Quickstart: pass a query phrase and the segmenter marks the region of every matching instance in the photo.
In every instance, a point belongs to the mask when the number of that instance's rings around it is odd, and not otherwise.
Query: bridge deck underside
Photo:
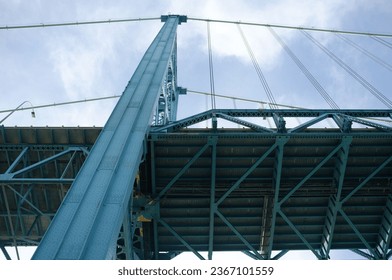
[[[341,190],[341,200],[347,199],[341,206],[342,211],[337,213],[331,249],[359,249],[376,248],[379,242],[379,236],[389,199],[392,193],[392,135],[384,133],[374,134],[358,130],[346,135],[336,131],[309,130],[299,135],[254,133],[246,129],[236,130],[213,130],[185,129],[174,133],[153,133],[149,135],[144,159],[140,166],[140,184],[133,195],[155,201],[157,211],[152,210],[150,214],[136,209],[134,214],[148,217],[141,220],[143,229],[142,242],[135,243],[136,249],[143,251],[144,258],[152,258],[153,252],[214,251],[251,251],[250,247],[258,251],[319,249],[325,228],[330,199],[337,195],[336,171],[340,157],[336,149],[345,137],[352,137]],[[3,128],[0,144],[0,183],[0,246],[36,245],[41,239],[84,160],[87,155],[81,150],[74,150],[22,174],[18,171],[73,147],[90,149],[99,133],[100,128],[41,128]],[[10,179],[5,175],[10,166],[27,146],[28,150],[20,162],[13,170],[16,175]],[[279,166],[281,167],[278,200],[281,209],[274,210],[274,200]],[[286,138],[281,159],[277,155],[279,150],[273,147],[278,138]],[[211,207],[217,207],[211,231]],[[277,211],[276,220],[271,219],[273,211]],[[296,187],[296,192],[289,193]]]
[[[221,133],[201,131],[189,131],[181,133],[151,135],[150,156],[143,165],[142,182],[142,192],[151,193],[152,177],[154,177],[157,193],[167,186],[179,173],[183,171],[169,190],[160,200],[160,218],[164,221],[196,251],[209,251],[210,225],[210,204],[212,175],[213,169],[215,173],[215,201],[219,200],[232,186],[242,180],[236,189],[227,196],[218,206],[218,210],[241,235],[257,250],[261,250],[271,234],[273,202],[275,192],[274,175],[276,171],[276,151],[271,152],[259,165],[255,166],[256,161],[276,142],[276,136],[265,136],[255,133],[236,131]],[[330,197],[337,194],[337,188],[334,184],[334,174],[338,155],[334,154],[281,205],[281,210],[312,247],[316,249],[320,248]],[[279,199],[283,198],[341,143],[343,137],[340,133],[323,134],[319,131],[312,134],[291,137],[284,146],[280,182]],[[349,199],[342,205],[342,209],[370,246],[375,248],[388,197],[392,192],[392,164],[389,163],[365,184]],[[382,138],[354,137],[351,143],[342,188],[342,198],[348,195],[379,166],[392,155],[392,145],[390,137]],[[241,251],[250,249],[223,220],[215,215],[213,235],[213,251]],[[276,216],[272,250],[294,250],[309,249],[299,236],[280,214]],[[338,214],[331,249],[366,249],[365,245],[344,218]],[[158,223],[157,244],[159,251],[187,251],[186,246],[163,225]],[[184,172],[183,168],[212,137],[216,137],[216,164],[212,164],[212,149],[206,149]],[[243,177],[250,169],[254,169],[245,178]]]

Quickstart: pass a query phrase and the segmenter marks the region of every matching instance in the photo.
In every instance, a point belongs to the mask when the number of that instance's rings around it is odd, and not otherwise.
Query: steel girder
[[[25,143],[18,145],[13,144],[5,145],[0,145],[0,184],[1,188],[0,195],[0,241],[3,246],[14,246],[16,250],[19,245],[28,246],[37,246],[59,206],[71,184],[88,154],[88,146],[78,147],[73,147],[57,145],[43,147],[42,145],[29,145]]]
[[[95,144],[89,156],[78,175],[35,253],[32,259],[111,259],[116,258],[116,245],[121,226],[127,212],[127,208],[143,152],[143,142],[152,120],[155,107],[159,99],[164,81],[169,71],[175,68],[169,61],[175,56],[176,34],[177,26],[180,22],[180,16],[168,16],[164,25],[146,52]]]
[[[341,148],[337,153],[334,172],[333,181],[333,185],[336,189],[336,194],[332,195],[330,198],[327,210],[326,217],[325,225],[322,238],[321,245],[320,253],[322,258],[327,259],[329,258],[329,253],[332,245],[332,241],[335,227],[338,210],[337,202],[338,203],[340,202],[346,168],[349,155],[349,148],[353,137],[345,137],[342,142],[343,146]]]
[[[392,149],[390,133],[369,131],[360,135],[354,130],[349,134],[336,131],[320,133],[303,132],[279,134],[271,137],[261,133],[240,132],[236,130],[185,130],[176,132],[150,134],[148,175],[151,179],[142,176],[142,192],[149,193],[148,186],[153,187],[152,195],[137,199],[145,201],[134,210],[141,216],[148,216],[149,220],[143,224],[153,230],[153,258],[159,259],[161,250],[175,255],[182,251],[190,251],[203,260],[200,251],[207,251],[209,260],[215,250],[229,250],[224,248],[240,248],[247,255],[255,259],[278,259],[290,250],[308,249],[319,259],[329,258],[330,249],[351,249],[362,256],[366,255],[373,259],[381,258],[374,248],[384,246],[382,258],[390,258],[390,227],[388,194],[392,191],[387,183],[390,179]],[[244,227],[241,220],[246,222],[253,218],[244,216],[236,204],[242,199],[248,199],[252,205],[258,201],[256,208],[247,210],[259,219],[257,239],[253,232],[254,224]],[[252,152],[250,165],[239,168],[234,162],[245,162],[244,155],[237,154],[241,147]],[[293,168],[300,170],[298,178],[288,176]],[[314,156],[312,160],[301,153],[308,148]],[[382,189],[371,194],[373,185],[381,185]],[[230,162],[231,173],[224,171],[225,162]],[[223,231],[227,237],[228,246],[222,245]],[[247,193],[251,190],[261,193],[257,198]],[[262,176],[268,169],[272,169],[270,178]],[[316,213],[298,217],[296,213]],[[377,205],[367,204],[368,200],[377,201]],[[285,238],[289,229],[295,234]],[[270,143],[266,146],[253,145],[257,143]],[[314,139],[316,146],[307,143]],[[376,237],[377,233],[380,241],[377,246]],[[369,153],[369,160],[362,158]],[[309,162],[302,168],[305,159]],[[361,215],[375,215],[368,218]],[[370,254],[361,251],[366,248]],[[303,205],[310,204],[309,210]],[[360,184],[355,185],[356,180],[360,180]],[[260,184],[259,189],[252,186]],[[377,137],[372,140],[365,140],[372,137]],[[299,165],[294,165],[297,160]]]
[[[166,125],[154,127],[151,131],[156,132],[174,132],[194,125],[209,119],[220,118],[251,129],[257,132],[270,133],[286,133],[291,134],[303,132],[312,126],[326,119],[331,119],[335,122],[342,133],[350,133],[352,129],[352,124],[355,123],[367,126],[381,132],[392,132],[392,126],[381,123],[383,120],[390,122],[392,115],[391,110],[342,110],[308,109],[258,109],[213,109]],[[254,122],[245,121],[239,118],[273,118],[276,128],[268,128]],[[298,125],[286,129],[286,122],[285,118],[312,118]]]
[[[135,182],[135,199],[129,202],[133,213],[127,222],[125,216],[118,244],[118,258],[137,259],[169,259],[184,251],[210,251],[209,258],[214,251],[224,250],[221,244],[223,227],[229,229],[226,234],[234,245],[237,239],[244,253],[256,259],[264,258],[277,259],[289,250],[281,248],[283,223],[298,237],[304,248],[313,248],[320,258],[326,258],[322,244],[341,249],[345,247],[368,259],[387,259],[391,257],[390,232],[390,199],[388,183],[391,172],[391,135],[372,131],[360,135],[355,131],[350,135],[337,132],[280,134],[281,142],[277,145],[276,136],[270,137],[258,132],[231,130],[187,130],[183,132],[171,133],[152,133],[149,142],[148,156],[141,170],[148,167],[149,185],[153,191],[144,189],[146,185],[144,171]],[[35,245],[40,239],[57,208],[69,185],[45,181],[45,179],[60,180],[62,175],[68,180],[72,180],[71,174],[76,174],[88,150],[88,146],[75,147],[63,146],[46,147],[14,143],[2,148],[2,159],[1,172],[18,173],[18,176],[8,176],[8,181],[3,183],[10,204],[12,209],[12,225],[20,234],[13,235],[7,212],[4,194],[0,193],[5,231],[9,233],[2,233],[2,240],[8,239],[6,246],[14,246],[14,235],[18,245]],[[275,192],[266,192],[257,197],[249,196],[251,203],[249,211],[258,217],[257,243],[230,212],[237,211],[237,195],[246,196],[253,181],[259,185],[258,189],[267,191],[265,180],[271,180],[271,190],[281,186],[277,201],[281,202],[294,187],[310,174],[306,181],[329,180],[331,193],[323,198],[315,198],[315,204],[309,208],[312,213],[320,208],[320,220],[340,207],[344,214],[337,210],[333,232],[325,217],[317,231],[309,235],[309,229],[317,226],[302,223],[291,209],[295,206],[305,209],[298,198],[310,190],[306,182],[292,193],[289,198],[273,210],[273,200]],[[204,166],[208,164],[208,173],[196,180],[198,185],[204,186],[203,179],[210,182],[205,205],[202,197],[189,198],[189,203],[200,203],[200,207],[211,209],[205,217],[206,236],[205,249],[200,248],[166,212],[176,211],[174,206],[167,210],[167,204],[184,183],[193,184],[188,177]],[[187,162],[162,185],[162,161],[166,161],[167,169],[174,163],[183,161],[186,151],[193,151]],[[332,152],[330,160],[313,172],[310,164],[302,167],[308,149],[318,164]],[[169,251],[163,241],[162,232],[163,228],[185,247],[181,249],[175,246]],[[288,171],[298,164],[299,176],[292,179],[291,187],[287,190]],[[350,239],[359,239],[354,248],[348,242],[345,246],[341,240],[352,231],[354,235]],[[255,152],[245,169],[245,155],[237,154],[242,150]],[[233,176],[223,175],[224,162],[230,163]],[[370,226],[377,228],[370,239],[368,230]],[[275,223],[271,222],[272,211],[276,211]],[[340,205],[336,199],[341,185]],[[273,165],[271,176],[264,172]],[[184,213],[183,217],[192,222],[193,218]],[[169,155],[169,151],[177,151],[175,158]],[[312,201],[312,197],[305,196],[303,202]],[[304,216],[300,219],[312,219],[312,214]],[[158,204],[149,203],[159,196]],[[240,218],[245,221],[252,218],[245,215]],[[299,243],[287,248],[298,249]],[[20,179],[29,180],[29,184],[23,184]],[[251,230],[256,232],[256,226],[250,225]],[[316,243],[313,235],[321,237]],[[218,212],[214,210],[219,200]],[[330,175],[326,176],[326,170],[330,170]],[[198,227],[188,226],[194,231]],[[263,160],[264,153],[270,154]],[[21,226],[22,221],[30,223]],[[222,192],[222,179],[225,186]],[[275,255],[270,253],[281,250]],[[24,226],[25,235],[21,234]],[[211,191],[215,184],[215,192]]]

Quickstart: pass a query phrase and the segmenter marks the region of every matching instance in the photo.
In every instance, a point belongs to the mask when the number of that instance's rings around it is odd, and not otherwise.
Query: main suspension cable
[[[219,94],[215,94],[216,97],[230,99],[247,102],[255,103],[265,105],[271,106],[271,103],[263,101],[252,99],[248,99],[240,97],[236,97],[225,95]],[[280,107],[284,107],[294,109],[305,109],[304,107],[300,107],[282,104],[276,103],[278,104],[272,104]],[[206,96],[210,95],[210,93],[199,91],[198,91],[187,89],[187,93],[190,93],[202,95],[206,95]]]
[[[239,20],[235,21],[214,19],[210,19],[194,17],[187,17],[187,20],[202,21],[222,23],[248,25],[268,27],[273,27],[287,29],[292,29],[325,32],[346,34],[368,36],[378,36],[373,38],[376,40],[381,39],[376,37],[387,37],[392,38],[392,34],[385,33],[369,32],[346,30],[333,29],[298,26],[271,24],[252,22],[243,21]],[[119,23],[126,22],[139,21],[160,20],[162,17],[146,17],[144,18],[135,18],[113,19],[90,21],[63,22],[53,23],[24,24],[22,25],[8,25],[0,26],[0,30],[22,29],[31,28],[57,27],[62,26],[73,26],[93,24],[98,24]],[[385,41],[388,45],[390,43]]]
[[[80,103],[85,103],[94,101],[98,101],[110,99],[116,99],[121,97],[121,95],[114,95],[112,96],[108,96],[93,98],[79,100],[71,101],[56,103],[48,104],[33,106],[26,107],[22,107],[15,109],[14,107],[13,109],[1,110],[0,113],[6,113],[16,111],[21,111],[34,109],[38,109],[50,107],[54,107],[68,105]]]
[[[274,24],[259,23],[242,21],[241,20],[235,21],[224,20],[212,19],[199,18],[191,17],[187,17],[188,20],[213,22],[220,23],[234,24],[249,25],[255,26],[272,27],[287,29],[303,30],[310,31],[327,32],[332,33],[336,33],[356,35],[369,36],[388,37],[392,38],[392,34],[385,33],[367,32],[359,31],[341,30],[335,29],[319,28],[299,26],[282,25]]]
[[[111,96],[106,96],[102,97],[77,100],[64,102],[55,103],[24,107],[21,107],[17,109],[13,108],[12,109],[0,110],[0,114],[3,113],[7,113],[15,111],[33,110],[51,107],[57,107],[67,105],[97,101],[112,99],[116,99],[121,97],[121,95],[113,95]],[[215,94],[216,97],[234,100],[253,103],[260,104],[263,109],[263,105],[269,105],[269,102],[261,101],[259,100],[236,97],[220,94]],[[211,93],[187,89],[187,93],[189,93],[208,96],[212,94]],[[274,104],[280,107],[283,107],[293,109],[310,109],[308,108],[282,104]],[[392,120],[372,118],[366,118],[376,120],[392,123]]]
[[[159,20],[162,18],[160,17],[152,17],[150,18],[138,18],[116,19],[101,20],[91,21],[82,21],[74,22],[52,23],[43,23],[27,25],[12,25],[0,26],[0,30],[22,29],[33,28],[55,27],[66,26],[84,25],[101,24],[117,23],[126,22],[142,21]]]

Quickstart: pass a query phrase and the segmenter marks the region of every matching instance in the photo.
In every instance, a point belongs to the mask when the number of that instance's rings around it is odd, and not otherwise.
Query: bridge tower
[[[177,85],[176,33],[178,25],[187,21],[187,16],[169,15],[160,17],[164,25],[147,50],[106,124],[103,128],[0,128],[0,172],[2,224],[0,231],[0,247],[6,255],[5,246],[31,245],[39,244],[32,259],[171,259],[183,252],[192,252],[201,259],[205,258],[201,252],[207,252],[207,258],[212,259],[214,251],[240,251],[255,259],[278,259],[291,250],[309,250],[319,259],[329,259],[331,249],[348,249],[368,259],[390,259],[392,251],[392,127],[368,118],[392,118],[391,110],[214,109],[180,120],[176,120],[178,97],[187,91]],[[220,129],[215,125],[209,129],[197,129],[190,126],[210,119],[215,123],[220,119],[241,125],[244,129]],[[269,128],[245,119],[270,118],[275,124],[276,128]],[[336,124],[335,128],[316,129],[310,127],[327,119]],[[306,118],[305,123],[287,128],[286,122],[288,118]],[[367,129],[354,128],[353,124],[367,125]]]

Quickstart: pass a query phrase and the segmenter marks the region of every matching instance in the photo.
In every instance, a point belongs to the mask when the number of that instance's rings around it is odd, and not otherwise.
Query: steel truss
[[[8,259],[9,257],[5,250],[4,246],[14,246],[17,252],[19,246],[37,246],[51,221],[56,213],[68,190],[89,152],[88,146],[38,145],[8,144],[10,145],[0,145],[1,160],[0,165],[0,217],[2,226],[0,227],[1,245],[3,252]]]
[[[220,109],[213,109],[169,124],[153,128],[152,131],[157,132],[162,132],[166,131],[171,132],[184,128],[191,127],[194,125],[210,119],[219,118],[251,129],[257,132],[272,133],[298,133],[318,124],[325,120],[332,120],[340,131],[344,133],[348,133],[352,132],[352,125],[354,124],[366,126],[370,128],[374,128],[382,132],[391,132],[392,128],[388,123],[391,123],[392,114],[390,110],[355,110],[311,109]],[[276,128],[271,128],[260,125],[259,122],[245,120],[244,118],[272,118],[275,124]],[[310,118],[302,122],[298,125],[287,128],[285,118]],[[217,124],[213,122],[215,129]],[[387,124],[383,124],[385,120]]]
[[[163,17],[164,25],[146,52],[94,146],[91,153],[73,184],[33,257],[35,259],[112,259],[117,257],[116,245],[120,229],[126,230],[128,226],[128,203],[133,191],[133,186],[143,154],[143,143],[154,115],[154,109],[158,103],[158,108],[155,112],[155,122],[160,124],[172,119],[175,112],[175,106],[177,95],[175,74],[176,68],[176,30],[179,23],[186,21],[186,17],[174,16]],[[131,238],[124,236],[124,244]],[[122,226],[125,220],[127,225]]]
[[[190,251],[203,260],[200,251],[207,251],[210,260],[214,251],[241,251],[255,259],[278,259],[290,250],[309,250],[319,259],[330,259],[330,249],[351,249],[355,252],[370,259],[388,259],[391,255],[392,133],[354,131],[348,134],[332,129],[323,132],[304,130],[300,133],[284,133],[273,136],[260,132],[229,130],[189,129],[170,133],[150,133],[150,162],[143,165],[141,195],[134,198],[140,206],[132,208],[136,217],[149,217],[143,224],[143,228],[153,232],[150,236],[144,236],[145,243],[154,244],[149,256],[159,260],[161,251],[176,254],[180,251]]]
[[[322,129],[308,128],[290,132],[290,128],[283,133],[267,133],[250,129],[198,129],[182,128],[169,132],[151,132],[150,131],[144,157],[133,185],[133,194],[123,218],[116,247],[117,259],[170,259],[185,251],[190,251],[202,259],[201,251],[207,251],[210,259],[215,251],[238,250],[255,259],[278,259],[290,250],[310,250],[318,259],[330,259],[330,249],[348,249],[369,259],[387,259],[391,257],[391,215],[392,133],[387,130],[374,129],[352,129],[348,134],[336,128]],[[3,128],[1,146],[0,200],[2,221],[1,232],[1,249],[8,256],[4,246],[37,245],[43,236],[95,141],[100,129],[65,128],[61,130],[32,128]],[[380,112],[368,111],[365,115],[382,117]],[[63,144],[46,144],[54,139]],[[37,137],[28,139],[33,133]]]
[[[240,251],[255,259],[278,259],[291,250],[309,250],[319,259],[329,259],[331,249],[348,249],[368,259],[389,259],[392,254],[392,128],[389,124],[392,114],[390,110],[245,110],[215,109],[176,122],[178,95],[186,91],[177,86],[176,70],[176,27],[187,18],[175,15],[161,17],[165,24],[147,51],[104,128],[100,129],[80,129],[0,128],[0,209],[1,213],[0,236],[0,250],[9,259],[5,246],[39,245],[33,259],[171,259],[182,252],[189,251],[204,260],[201,252],[205,251],[211,260],[215,251]],[[218,129],[218,119],[240,125],[243,129]],[[212,119],[212,129],[196,129],[191,126]],[[264,118],[271,118],[275,124],[273,128],[262,126]],[[330,128],[319,127],[326,119],[336,126]],[[292,118],[304,120],[295,125],[291,122]]]

